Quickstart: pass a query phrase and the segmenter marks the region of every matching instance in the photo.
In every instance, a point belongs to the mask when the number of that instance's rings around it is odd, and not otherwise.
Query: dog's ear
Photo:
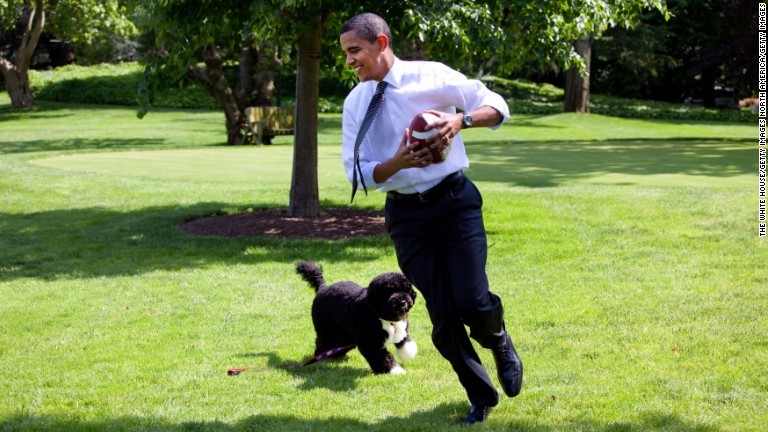
[[[410,281],[406,276],[401,274],[403,287],[402,291],[408,293],[414,301],[416,300],[417,296],[417,294],[412,283]]]
[[[416,293],[413,284],[408,280],[406,276],[401,273],[385,273],[374,278],[367,287],[369,300],[380,299],[385,300],[395,293],[404,293],[410,295],[414,300],[416,297]]]

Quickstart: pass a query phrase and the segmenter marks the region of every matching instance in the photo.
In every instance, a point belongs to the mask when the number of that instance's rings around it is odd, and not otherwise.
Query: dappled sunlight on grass
[[[286,266],[307,258],[305,246],[311,244],[315,254],[328,261],[366,261],[380,257],[390,251],[390,244],[387,238],[354,238],[344,241],[260,238],[223,239],[212,237],[199,237],[177,230],[175,226],[193,215],[213,214],[228,204],[211,202],[188,206],[148,207],[131,211],[96,208],[65,209],[37,212],[33,214],[0,213],[0,229],[7,247],[3,253],[0,268],[0,282],[27,277],[51,279],[131,275],[160,271],[178,271],[192,266],[199,268],[228,262],[232,265],[282,261]]]
[[[716,187],[747,187],[753,182],[754,151],[750,142],[740,140],[714,141],[690,139],[686,140],[651,140],[543,142],[515,143],[500,145],[475,145],[471,150],[475,157],[467,174],[474,179],[483,181],[506,182],[521,186],[546,187],[577,183],[589,183],[662,186],[681,185]],[[723,182],[722,178],[730,178],[728,183]]]

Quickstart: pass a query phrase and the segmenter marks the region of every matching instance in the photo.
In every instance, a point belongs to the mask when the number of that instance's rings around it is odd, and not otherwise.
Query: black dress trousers
[[[484,348],[497,347],[504,335],[503,309],[499,297],[489,291],[486,273],[487,241],[482,215],[482,197],[475,185],[463,174],[452,175],[421,198],[409,195],[388,194],[385,209],[386,225],[394,244],[400,268],[421,293],[424,298],[433,326],[432,339],[436,348],[451,364],[466,392],[471,403],[475,405],[494,406],[498,404],[498,394],[469,339],[470,335]],[[464,325],[470,328],[469,336]]]

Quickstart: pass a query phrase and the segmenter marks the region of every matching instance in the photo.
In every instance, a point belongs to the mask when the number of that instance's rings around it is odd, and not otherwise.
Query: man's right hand
[[[398,148],[394,155],[389,159],[381,163],[374,168],[374,180],[378,183],[383,183],[402,169],[413,168],[423,168],[432,164],[432,155],[429,148],[425,147],[415,152],[412,151],[413,147],[409,141],[410,131],[406,128]]]

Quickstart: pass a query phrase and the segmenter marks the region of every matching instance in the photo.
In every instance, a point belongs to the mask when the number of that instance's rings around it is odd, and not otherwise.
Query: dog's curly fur
[[[375,373],[405,374],[386,347],[390,342],[396,346],[398,357],[402,360],[409,360],[416,355],[417,348],[415,343],[408,334],[408,313],[413,306],[416,299],[416,293],[408,279],[402,273],[384,273],[374,278],[366,289],[353,282],[339,282],[326,286],[321,269],[313,263],[301,262],[296,265],[296,272],[315,289],[316,294],[312,307],[312,318],[316,334],[316,342],[315,355],[340,347],[356,345],[361,353]]]

